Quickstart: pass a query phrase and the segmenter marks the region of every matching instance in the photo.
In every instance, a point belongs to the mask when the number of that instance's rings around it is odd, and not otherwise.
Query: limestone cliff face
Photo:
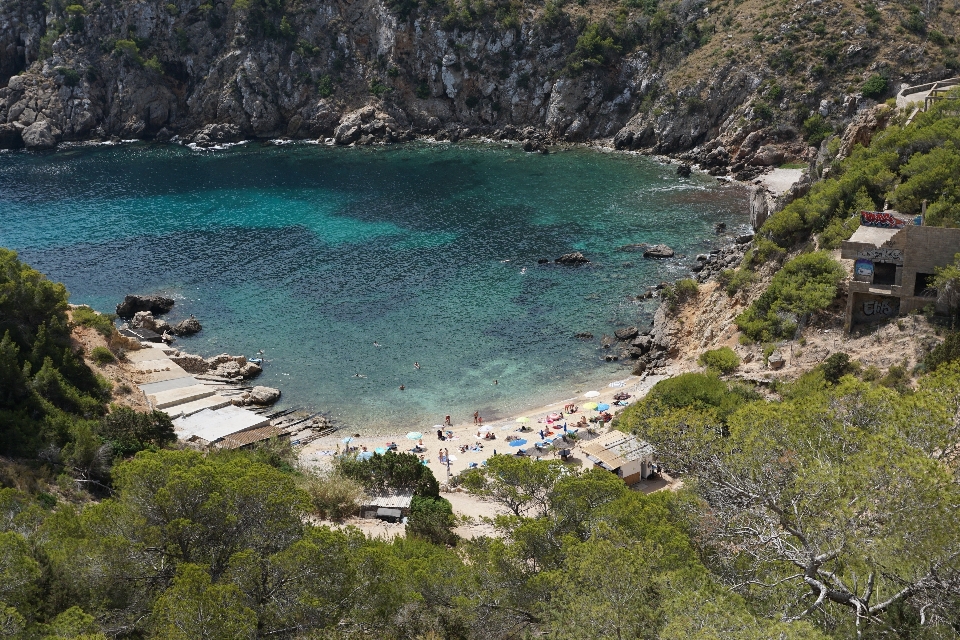
[[[795,117],[766,118],[758,105],[770,103],[776,74],[761,57],[739,62],[729,55],[701,71],[683,71],[710,53],[705,47],[720,19],[703,0],[687,0],[656,11],[628,8],[650,5],[635,1],[598,20],[588,3],[531,5],[518,1],[432,3],[420,0],[225,0],[25,0],[0,1],[0,147],[46,148],[63,141],[97,138],[181,138],[210,144],[246,137],[336,137],[339,142],[393,141],[423,132],[453,137],[479,132],[517,138],[581,141],[612,137],[615,147],[678,154],[707,167],[761,167],[809,155],[795,121],[816,110],[820,95],[796,93]],[[343,126],[352,122],[356,130],[346,137]]]

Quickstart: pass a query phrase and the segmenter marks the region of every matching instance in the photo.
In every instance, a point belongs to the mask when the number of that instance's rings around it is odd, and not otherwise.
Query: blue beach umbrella
[[[382,455],[386,453],[387,449],[383,447],[378,447],[373,451],[376,453]]]
[[[523,439],[517,439],[510,442],[508,446],[515,447],[519,447],[524,445],[527,444],[527,440]]]
[[[605,411],[609,409],[611,405],[607,404],[599,404],[597,407],[597,411]]]
[[[361,452],[361,453],[357,455],[357,459],[360,460],[367,460],[373,457],[373,452],[367,451],[365,452]]]
[[[418,440],[422,438],[423,436],[421,432],[409,432],[406,436],[407,439],[414,440]]]
[[[348,444],[353,441],[353,438],[351,437],[347,437],[342,440],[342,443],[347,444]]]

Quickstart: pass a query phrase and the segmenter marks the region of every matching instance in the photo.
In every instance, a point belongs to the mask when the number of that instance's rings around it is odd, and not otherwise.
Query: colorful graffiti
[[[857,259],[855,262],[854,274],[859,278],[863,278],[869,281],[872,281],[874,270],[874,265],[871,259]]]
[[[886,212],[880,212],[860,211],[861,222],[861,226],[898,229],[903,228],[908,222]]]

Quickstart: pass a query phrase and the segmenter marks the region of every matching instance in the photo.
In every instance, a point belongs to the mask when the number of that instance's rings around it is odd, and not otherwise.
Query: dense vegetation
[[[838,637],[851,637],[856,629],[872,637],[954,637],[960,624],[956,581],[960,576],[960,529],[955,505],[960,497],[954,460],[958,435],[956,416],[960,401],[960,365],[953,363],[922,379],[916,392],[901,393],[842,374],[848,362],[840,357],[781,389],[778,400],[746,399],[733,388],[721,395],[739,398],[732,412],[718,409],[716,378],[701,374],[684,375],[684,386],[701,392],[654,394],[626,411],[617,426],[637,433],[655,445],[660,459],[673,474],[682,474],[699,498],[694,504],[701,553],[716,578],[744,596],[757,614],[814,620],[819,628]]]
[[[833,247],[853,233],[859,221],[857,215],[861,209],[875,210],[887,201],[897,210],[910,215],[920,214],[921,200],[929,200],[926,224],[953,226],[960,224],[960,194],[957,177],[960,166],[960,116],[955,113],[952,100],[941,100],[927,112],[918,114],[909,127],[896,123],[875,135],[869,147],[857,146],[849,157],[831,168],[830,178],[814,185],[809,195],[790,204],[767,220],[760,231],[762,237],[785,249],[817,233]]]

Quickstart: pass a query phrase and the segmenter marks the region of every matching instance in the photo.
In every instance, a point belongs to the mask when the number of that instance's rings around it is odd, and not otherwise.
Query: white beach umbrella
[[[592,398],[600,396],[600,392],[593,390],[591,390],[584,394],[584,397],[588,398]]]

